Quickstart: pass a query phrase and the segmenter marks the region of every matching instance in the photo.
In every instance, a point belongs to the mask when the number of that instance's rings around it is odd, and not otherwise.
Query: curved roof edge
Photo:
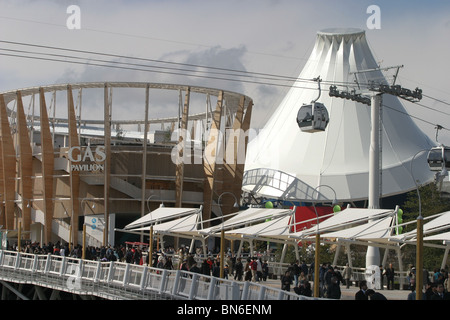
[[[186,84],[182,85],[178,84],[144,82],[110,82],[106,81],[104,82],[90,82],[66,83],[31,87],[0,92],[4,97],[6,104],[15,99],[16,97],[17,91],[21,91],[23,97],[25,96],[39,93],[40,88],[44,88],[44,92],[61,91],[66,90],[69,85],[74,89],[87,88],[103,88],[106,86],[114,88],[145,88],[148,86],[152,89],[179,90],[185,90],[186,88],[190,88],[191,92],[207,94],[210,94],[217,97],[222,90],[225,96],[229,98],[238,99],[243,96],[246,99],[252,100],[251,98],[243,94],[222,89],[194,86]]]

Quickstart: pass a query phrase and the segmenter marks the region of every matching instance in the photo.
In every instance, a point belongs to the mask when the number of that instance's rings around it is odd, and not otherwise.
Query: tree
[[[443,197],[437,187],[435,183],[432,183],[419,187],[419,190],[421,202],[421,213],[423,217],[427,217],[433,215],[450,210],[450,202],[447,198]],[[402,207],[404,212],[403,217],[403,222],[408,222],[414,220],[416,220],[419,215],[419,201],[417,191],[412,191],[407,194],[407,197]],[[409,231],[415,229],[415,225],[409,226]]]
[[[430,183],[430,184],[419,187],[421,209],[421,213],[424,218],[427,217],[450,210],[450,203],[449,199],[442,196],[442,194],[434,183]],[[402,207],[404,212],[403,215],[403,223],[415,221],[419,215],[419,200],[417,191],[412,191],[407,194],[407,197]],[[436,266],[440,266],[444,252],[442,249],[431,248],[425,246],[423,254],[424,256],[424,269],[433,270]],[[402,250],[403,254],[403,262],[406,264],[415,264],[415,246],[407,246]],[[417,226],[413,223],[404,227],[403,231],[414,231]]]

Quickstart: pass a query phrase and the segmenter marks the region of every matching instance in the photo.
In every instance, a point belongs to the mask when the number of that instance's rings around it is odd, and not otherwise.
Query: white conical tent
[[[369,186],[369,156],[371,121],[371,111],[368,105],[353,101],[329,96],[329,88],[331,84],[341,85],[348,84],[350,89],[354,88],[355,75],[351,72],[373,69],[378,67],[367,43],[364,31],[357,29],[330,29],[318,32],[315,46],[311,55],[299,77],[259,134],[249,143],[243,185],[244,190],[267,196],[298,200],[325,199],[347,201],[367,199]],[[417,126],[406,112],[398,97],[383,93],[382,100],[382,138],[381,144],[382,156],[381,195],[385,196],[399,194],[414,189],[415,185],[410,173],[410,163],[413,158],[413,177],[422,184],[433,180],[433,175],[427,167],[426,152],[415,154],[422,150],[428,150],[435,145]],[[313,133],[302,132],[296,121],[298,110],[304,104],[308,104],[318,96],[317,83],[304,79],[322,78],[320,99],[316,100],[325,105],[329,113],[330,121],[325,131]],[[363,85],[373,81],[387,84],[381,71],[357,73],[358,82]],[[323,184],[331,187],[314,190]]]

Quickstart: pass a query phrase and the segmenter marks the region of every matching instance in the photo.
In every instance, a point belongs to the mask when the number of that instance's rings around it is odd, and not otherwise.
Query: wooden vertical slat
[[[204,185],[203,216],[203,221],[211,219],[212,202],[214,190],[216,170],[216,165],[217,155],[219,152],[218,148],[218,144],[220,132],[220,126],[222,113],[223,101],[223,91],[220,91],[218,97],[215,111],[214,112],[211,125],[209,138],[205,147],[204,165],[205,181]]]
[[[72,235],[73,239],[71,239],[74,247],[78,245],[79,212],[80,208],[79,197],[80,182],[79,171],[73,171],[69,166],[70,178],[70,198],[72,213],[71,217],[71,221]],[[80,147],[79,139],[77,131],[76,119],[73,99],[72,86],[68,84],[67,89],[68,112],[69,140],[69,148]],[[80,151],[74,148],[72,154],[75,159],[79,154],[80,156]],[[72,165],[72,160],[71,162],[69,158],[70,166]]]
[[[23,231],[30,231],[31,218],[32,180],[31,181],[32,173],[32,151],[30,141],[23,105],[21,92],[17,90],[17,123],[18,145],[17,145],[19,157],[19,172],[20,180],[19,189],[22,199],[22,223]]]
[[[182,117],[181,125],[179,129],[179,138],[178,145],[180,149],[178,151],[178,158],[177,156],[178,161],[176,167],[176,207],[182,207],[183,184],[184,178],[184,160],[186,148],[187,128],[189,112],[190,88],[188,87],[185,94],[185,99]]]
[[[4,190],[5,182],[4,176],[3,161],[3,153],[1,145],[1,128],[0,130],[0,225],[5,226],[6,226],[5,214],[3,214],[5,211],[4,200],[5,188]]]
[[[44,227],[44,240],[47,244],[51,240],[52,232],[52,223],[54,211],[54,201],[53,203],[54,191],[53,187],[54,185],[53,173],[54,169],[54,148],[52,136],[50,128],[44,92],[43,88],[40,88],[40,116],[41,138],[42,162],[42,176],[43,208],[45,222]]]
[[[109,88],[107,83],[105,83],[104,92],[104,132],[105,154],[106,156],[104,164],[104,228],[103,245],[108,245],[109,223],[109,203],[111,172],[111,103],[109,95],[111,89]]]
[[[15,187],[16,165],[16,156],[14,148],[13,140],[7,114],[6,106],[3,95],[0,96],[0,114],[1,136],[3,171],[4,184],[3,189],[4,193],[2,198],[5,202],[4,212],[5,218],[5,226],[7,230],[12,230],[15,228],[14,223],[14,213]]]
[[[231,132],[227,132],[227,142],[225,151],[223,177],[223,183],[221,192],[231,192],[235,197],[230,195],[228,196],[224,195],[221,199],[221,204],[222,213],[226,215],[239,209],[233,207],[235,201],[239,202],[240,196],[240,185],[236,186],[235,177],[236,179],[236,172],[238,161],[242,161],[241,147],[242,146],[241,139],[244,139],[244,134],[242,131],[242,125],[245,102],[245,97],[242,97],[239,102],[236,114],[233,122],[233,126]]]
[[[147,164],[147,151],[149,124],[148,118],[149,106],[149,84],[147,84],[146,89],[145,107],[144,114],[144,137],[142,145],[143,151],[142,161],[141,191],[141,217],[145,215],[146,205],[146,186]]]
[[[248,134],[249,135],[248,131],[250,127],[251,118],[252,112],[253,102],[254,101],[250,100],[246,109],[244,118],[242,124],[241,128],[243,133],[245,133],[245,139],[239,139],[239,143],[244,145],[237,148],[240,152],[244,152],[244,156],[243,154],[240,158],[242,160],[238,162],[236,166],[235,181],[234,180],[235,192],[240,192],[242,185],[243,176],[244,172],[246,155],[249,136],[248,138]]]

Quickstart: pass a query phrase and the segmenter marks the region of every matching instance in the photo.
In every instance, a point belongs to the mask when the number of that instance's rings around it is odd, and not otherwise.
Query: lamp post
[[[320,261],[319,257],[320,253],[320,243],[319,222],[319,217],[316,208],[315,203],[313,200],[313,205],[317,220],[316,228],[317,228],[316,232],[315,241],[315,249],[314,282],[314,292],[313,290],[314,297],[319,297],[320,293],[319,286],[320,279],[319,281],[319,267]],[[327,187],[331,189],[333,191],[334,195],[334,199],[332,202],[332,206],[336,205],[337,203],[335,190],[331,187],[327,185],[318,185],[314,190],[314,192],[317,192],[317,189],[321,187]]]
[[[422,300],[423,275],[423,219],[421,209],[421,201],[419,188],[417,183],[414,177],[412,168],[413,162],[415,158],[418,154],[428,150],[419,150],[413,157],[410,163],[410,173],[416,188],[418,198],[419,206],[419,215],[417,218],[417,224],[416,247],[416,300]]]
[[[83,226],[83,230],[82,245],[82,257],[83,261],[85,259],[86,249],[86,225],[84,222]]]
[[[222,220],[221,234],[220,251],[220,278],[224,278],[224,252],[225,246],[224,225],[224,216],[222,211],[221,210]],[[235,202],[233,206],[234,208],[238,208],[239,207],[238,202],[236,197],[233,193],[229,192],[224,192],[219,196],[218,201],[219,208],[221,205],[221,199],[224,194],[228,194],[232,195],[235,199]]]
[[[148,252],[149,258],[149,267],[153,266],[152,265],[153,247],[153,221],[150,226],[149,235],[149,248]],[[152,218],[151,211],[149,207],[149,200],[153,197],[155,197],[155,195],[150,195],[147,199],[146,201],[148,210],[151,218]]]
[[[16,251],[20,252],[21,250],[21,222],[19,219],[18,224],[18,250]]]

